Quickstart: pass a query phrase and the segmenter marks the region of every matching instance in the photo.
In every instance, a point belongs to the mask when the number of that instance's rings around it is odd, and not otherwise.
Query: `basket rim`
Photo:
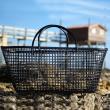
[[[69,48],[65,47],[40,47],[40,49],[75,49],[80,50],[78,49],[82,50],[80,49],[91,50],[106,50],[107,52],[108,48],[97,48],[95,47],[96,48],[91,47],[93,48],[89,47],[91,48],[87,47],[77,47],[79,48],[73,47],[67,47]],[[38,46],[33,46],[35,47],[29,46],[1,46],[1,48],[38,48]]]

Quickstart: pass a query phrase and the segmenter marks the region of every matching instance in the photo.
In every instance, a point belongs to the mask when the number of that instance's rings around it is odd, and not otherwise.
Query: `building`
[[[106,35],[107,29],[103,26],[99,24],[92,24],[88,25],[78,26],[68,27],[68,29],[72,34],[73,36],[70,36],[69,34],[69,44],[73,44],[74,42],[74,38],[75,36],[75,40],[76,39],[78,44],[83,45],[92,45],[101,44],[105,44],[106,39]]]

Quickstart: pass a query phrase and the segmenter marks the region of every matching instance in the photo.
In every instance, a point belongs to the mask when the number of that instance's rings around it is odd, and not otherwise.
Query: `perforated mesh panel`
[[[54,91],[75,92],[93,92],[96,90],[99,79],[100,78],[101,70],[103,62],[107,49],[86,48],[77,48],[79,49],[73,48],[51,48],[53,47],[47,48],[40,48],[40,50],[36,47],[16,47],[12,46],[14,47],[2,47],[3,53],[7,64],[10,70],[10,74],[13,80],[13,84],[15,88],[18,92],[25,91],[25,92],[34,91]]]

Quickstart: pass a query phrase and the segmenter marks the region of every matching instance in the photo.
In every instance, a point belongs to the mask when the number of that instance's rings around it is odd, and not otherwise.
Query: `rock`
[[[4,110],[18,110],[16,108],[16,104],[10,103],[4,103]]]
[[[94,94],[87,94],[84,98],[84,106],[85,110],[94,110],[95,105],[94,100],[95,102],[95,98]]]
[[[47,107],[51,107],[52,106],[52,102],[51,101],[45,100],[44,106]]]
[[[80,110],[84,110],[81,108],[77,109]]]
[[[45,101],[43,96],[38,96],[40,97],[37,97],[35,101],[38,103],[44,103],[44,101]]]
[[[44,96],[45,100],[52,100],[52,95],[45,94],[47,95]]]
[[[35,110],[45,110],[45,108],[44,104],[38,104],[35,108]]]
[[[107,95],[103,96],[103,108],[104,110],[108,110],[109,107],[110,109],[110,94],[105,94]]]
[[[54,107],[55,110],[66,110],[66,109],[63,105],[57,104],[55,104]]]
[[[93,109],[98,110],[103,110],[102,103],[103,103],[102,96],[98,94],[95,94],[95,103],[94,101],[95,105],[95,108]]]
[[[31,106],[21,105],[23,106],[19,106],[18,105],[17,110],[34,110],[34,108],[35,107]]]
[[[106,89],[102,89],[102,90],[96,92],[102,95],[110,94],[110,91]]]
[[[52,110],[52,107],[54,107],[53,110],[103,110],[103,108],[107,108],[109,106],[107,105],[103,107],[102,104],[103,102],[101,94],[97,94],[95,93],[93,94],[85,94],[81,95],[75,94],[70,95],[70,97],[69,98],[63,95],[53,95],[55,96],[49,95],[43,95],[45,96],[41,95],[41,96],[39,95],[38,97],[34,97],[34,100],[33,97],[27,97],[21,96],[17,98],[18,102],[17,100],[17,108],[16,108],[15,97],[14,95],[14,100],[12,99],[13,100],[9,99],[12,97],[13,99],[13,96],[1,96],[0,98],[0,103],[3,103],[0,106],[0,110],[5,110],[4,107],[7,108],[13,107],[9,104],[14,105],[14,107],[19,110],[35,110],[33,109],[38,110]],[[7,102],[5,103],[3,102],[5,101],[1,100],[3,97]],[[105,95],[104,97],[109,97],[109,95],[107,96]],[[107,100],[107,98],[105,98],[105,103]],[[39,104],[39,101],[42,101],[42,103],[40,102]],[[13,110],[15,108],[12,108],[12,109]],[[9,103],[10,100],[11,103]],[[8,105],[6,106],[3,105]],[[52,101],[53,99],[53,103]]]
[[[45,107],[45,109],[43,110],[51,110],[53,109],[49,107]]]
[[[61,97],[55,97],[54,100],[56,102],[63,102],[64,98],[63,100]]]
[[[15,89],[13,88],[12,84],[8,83],[0,83],[0,93],[2,91],[7,92],[11,92],[15,93]]]
[[[0,102],[0,110],[4,110],[4,104],[1,104]]]
[[[34,110],[34,107],[32,106],[27,106],[28,109],[26,110]]]
[[[24,104],[28,106],[33,104],[34,101],[32,96],[32,99],[31,99],[27,97],[21,97],[17,99],[17,104],[20,105]]]
[[[78,105],[77,103],[71,103],[70,106],[71,106],[71,110],[77,110],[79,106]]]
[[[107,82],[106,88],[109,90],[110,90],[110,82]]]
[[[3,98],[4,102],[15,103],[16,103],[16,97],[14,96],[4,96]]]
[[[71,108],[72,107],[68,106],[67,105],[66,110],[71,110]]]
[[[70,99],[72,102],[77,102],[78,100],[78,99],[77,95],[72,95],[71,94]]]

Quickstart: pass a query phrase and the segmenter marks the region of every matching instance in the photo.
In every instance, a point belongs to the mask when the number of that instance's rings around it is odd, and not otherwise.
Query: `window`
[[[100,29],[100,35],[104,35],[104,33],[105,35],[104,30]]]
[[[98,29],[95,28],[91,29],[91,33],[94,34],[98,33],[97,32],[97,30]]]

